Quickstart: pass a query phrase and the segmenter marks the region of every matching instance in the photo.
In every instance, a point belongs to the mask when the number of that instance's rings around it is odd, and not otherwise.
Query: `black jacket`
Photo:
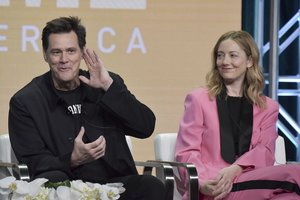
[[[97,182],[108,179],[137,173],[132,156],[126,142],[125,135],[129,135],[140,138],[146,138],[150,136],[154,130],[155,122],[155,117],[152,111],[146,106],[137,100],[129,91],[120,76],[110,72],[113,82],[108,91],[92,88],[82,83],[80,86],[83,92],[81,103],[81,113],[80,118],[70,114],[66,108],[66,102],[58,96],[54,87],[50,71],[40,76],[35,78],[27,85],[19,91],[11,98],[9,114],[9,133],[12,147],[19,162],[24,163],[28,165],[30,175],[32,179],[41,173],[54,170],[60,170],[65,172],[72,179],[81,179],[84,181],[90,181]],[[84,137],[85,142],[95,141],[100,135],[104,135],[106,142],[106,152],[104,157],[92,162],[73,169],[70,168],[70,159],[73,146],[73,142],[79,131],[81,126],[85,127],[86,133]],[[87,71],[80,70],[80,74],[88,77],[89,75]]]

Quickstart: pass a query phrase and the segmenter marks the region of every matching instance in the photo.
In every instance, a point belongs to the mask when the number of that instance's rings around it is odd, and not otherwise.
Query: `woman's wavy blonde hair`
[[[264,78],[262,70],[259,64],[259,52],[256,44],[254,40],[250,34],[244,31],[231,31],[222,35],[217,42],[214,47],[212,54],[212,68],[208,74],[206,75],[206,79],[208,91],[211,98],[215,97],[221,93],[221,92],[226,90],[223,78],[221,76],[216,65],[217,53],[221,42],[225,40],[230,39],[234,41],[243,49],[247,56],[247,57],[252,59],[253,66],[247,69],[244,81],[243,88],[243,94],[251,103],[256,105],[261,108],[265,108],[266,106],[265,100],[264,96],[262,92],[264,87]]]

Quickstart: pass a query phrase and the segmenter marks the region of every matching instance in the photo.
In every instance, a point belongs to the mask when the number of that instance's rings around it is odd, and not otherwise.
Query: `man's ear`
[[[45,61],[48,62],[47,55],[46,57],[46,53],[47,52],[43,51],[43,56]]]
[[[83,60],[83,55],[86,50],[86,46],[84,46],[81,50],[82,58]]]

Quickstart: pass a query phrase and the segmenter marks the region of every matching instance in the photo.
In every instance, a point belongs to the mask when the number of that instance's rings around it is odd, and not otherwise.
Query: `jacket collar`
[[[65,103],[63,99],[59,96],[56,89],[55,89],[52,77],[51,71],[48,71],[40,77],[36,79],[38,79],[38,86],[43,94],[47,99],[49,106],[51,110],[54,110],[58,104],[61,104]],[[100,95],[102,96],[103,92],[103,90],[90,87],[82,82],[81,82],[79,87],[83,88],[82,89],[82,101],[85,100],[91,101],[96,103],[100,98],[99,94]],[[85,71],[80,69],[79,74],[89,78],[89,74],[88,71]]]

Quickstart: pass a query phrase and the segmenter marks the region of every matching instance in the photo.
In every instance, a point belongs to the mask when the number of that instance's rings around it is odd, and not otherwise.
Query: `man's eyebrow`
[[[54,49],[50,49],[50,51],[61,51],[61,49],[57,48],[52,48]]]
[[[66,50],[73,50],[78,48],[75,47],[70,47],[66,48]]]
[[[75,47],[69,47],[65,49],[55,48],[49,50],[51,51],[60,51],[69,50],[73,50],[77,48]]]

